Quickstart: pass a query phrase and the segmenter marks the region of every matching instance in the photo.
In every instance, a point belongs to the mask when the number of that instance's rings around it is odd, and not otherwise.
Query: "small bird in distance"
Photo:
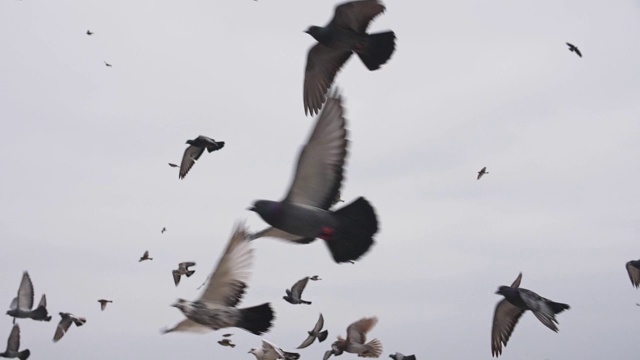
[[[286,289],[286,296],[282,296],[284,300],[292,304],[305,304],[310,305],[311,303],[310,301],[306,301],[301,299],[302,294],[308,282],[309,278],[310,277],[306,277],[296,282],[291,289],[292,290]]]
[[[489,174],[490,173],[486,171],[486,166],[484,167],[479,171],[477,176],[477,180],[480,180],[485,174]]]
[[[80,317],[76,317],[75,315],[68,313],[60,312],[61,319],[57,326],[53,339],[53,342],[58,342],[68,331],[73,322],[78,328],[86,323],[86,318]]]
[[[314,327],[311,331],[308,331],[308,336],[297,349],[305,348],[311,345],[317,337],[318,342],[322,342],[327,338],[328,334],[328,330],[321,331],[324,326],[324,319],[322,314],[320,314],[319,318],[316,323]]]
[[[582,55],[580,51],[576,46],[572,44],[567,42],[568,47],[571,52],[575,52],[579,57],[582,57]]]
[[[179,179],[183,179],[203,153],[205,149],[210,153],[222,149],[226,143],[222,141],[215,141],[214,139],[201,135],[192,140],[187,140],[186,144],[191,145],[185,149],[180,167]]]
[[[105,310],[108,303],[113,303],[113,301],[112,300],[100,299],[98,301],[100,304],[101,311],[103,311]]]
[[[177,270],[172,270],[173,279],[174,279],[175,286],[179,286],[178,285],[181,279],[182,275],[187,275],[185,276],[189,277],[195,273],[195,270],[189,270],[189,267],[194,266],[197,264],[194,262],[180,262]]]
[[[153,260],[153,258],[149,257],[149,251],[147,251],[149,250],[145,251],[143,255],[139,260],[139,262],[141,262],[147,260]]]

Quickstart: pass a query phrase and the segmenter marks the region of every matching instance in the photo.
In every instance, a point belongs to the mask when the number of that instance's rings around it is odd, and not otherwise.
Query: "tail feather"
[[[373,357],[377,358],[381,355],[383,351],[383,347],[381,342],[377,339],[373,339],[364,346],[368,349],[366,349],[365,352],[359,354],[359,356],[364,357]]]
[[[569,308],[571,307],[567,304],[554,302],[552,301],[547,302],[554,313],[555,314],[557,314],[565,310],[571,309]]]
[[[323,330],[325,331],[320,332],[317,338],[319,342],[322,342],[327,338],[328,334],[328,330]]]
[[[191,271],[187,271],[186,276],[189,277],[195,273],[195,270],[189,270]]]
[[[86,322],[87,321],[86,318],[80,317],[81,318],[76,318],[73,320],[76,326],[79,326],[77,327],[84,325]]]
[[[261,305],[248,308],[240,309],[241,317],[236,326],[244,329],[256,335],[260,335],[268,331],[272,324],[272,320],[274,319],[274,314],[269,302]]]
[[[374,241],[373,236],[378,230],[378,223],[375,211],[368,201],[362,197],[360,197],[350,204],[334,212],[339,224],[335,232],[326,242],[335,261],[339,263],[356,260],[365,253],[370,248]]]
[[[310,305],[313,303],[310,301],[306,301],[301,299],[301,303],[304,304]]]
[[[211,146],[207,147],[208,152],[210,153],[214,151],[219,150],[223,148],[225,144],[226,143],[222,141],[218,141],[217,143],[216,141],[217,146]]]
[[[369,70],[375,70],[388,61],[395,49],[395,35],[393,31],[383,32],[369,35],[366,41],[366,44],[363,50],[356,53]]]
[[[18,357],[20,360],[24,360],[28,359],[30,355],[30,350],[28,349],[26,349],[18,353]]]

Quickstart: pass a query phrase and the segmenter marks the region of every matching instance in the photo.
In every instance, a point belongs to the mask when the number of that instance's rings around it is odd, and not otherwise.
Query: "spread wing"
[[[179,175],[179,179],[183,179],[195,163],[196,159],[197,161],[204,152],[204,147],[198,147],[191,145],[186,148],[181,162]]]
[[[309,278],[310,277],[305,277],[294,284],[291,290],[292,293],[294,298],[296,298],[300,299],[303,292],[308,282]]]
[[[557,321],[555,318],[555,314],[551,308],[548,303],[548,299],[543,298],[534,292],[526,289],[520,289],[520,296],[525,304],[534,314],[542,323],[550,329],[556,332],[558,331],[557,325]]]
[[[315,338],[315,336],[313,336],[309,335],[302,343],[302,344],[297,347],[297,349],[301,349],[305,348],[309,346],[314,342]]]
[[[350,29],[358,33],[364,33],[366,30],[370,22],[378,15],[385,11],[385,7],[376,0],[362,0],[358,1],[351,1],[336,7],[334,16],[330,24]]]
[[[347,329],[347,342],[351,343],[362,344],[366,343],[366,333],[370,331],[377,322],[378,320],[376,316],[371,318],[364,318],[357,321],[351,324]]]
[[[519,274],[512,284],[511,285],[512,288],[519,288],[521,281],[522,277],[522,273],[519,273]]]
[[[15,352],[19,351],[20,343],[20,329],[18,325],[19,324],[14,324],[11,332],[8,339],[7,346],[7,352],[11,351]]]
[[[175,285],[178,286],[179,283],[181,278],[181,274],[176,270],[172,270],[172,273]]]
[[[58,324],[54,335],[53,340],[54,342],[58,342],[64,335],[68,330],[72,323],[72,318],[68,316],[66,317],[62,317],[62,318]]]
[[[339,70],[351,55],[351,51],[335,50],[317,42],[308,52],[303,89],[303,101],[305,110],[305,114],[309,114],[313,115],[319,112],[325,100],[327,91],[331,86],[338,70]]]
[[[42,307],[46,308],[47,307],[47,303],[46,296],[47,295],[43,294],[40,301],[38,305],[38,307]]]
[[[31,310],[33,306],[34,298],[34,292],[32,282],[28,273],[29,272],[24,271],[22,279],[18,291],[18,297],[17,295],[18,303],[18,308],[21,310]]]
[[[314,238],[304,238],[300,236],[291,234],[276,228],[270,227],[263,230],[250,235],[250,240],[254,240],[261,237],[275,237],[280,239],[289,241],[300,244],[306,244],[310,243],[316,239]]]
[[[162,330],[162,333],[166,334],[167,333],[177,331],[188,332],[205,333],[213,330],[206,326],[197,323],[189,319],[185,319],[179,323],[174,326],[173,328]]]
[[[320,314],[319,318],[315,326],[314,327],[313,331],[316,332],[320,332],[324,326],[324,319],[322,314]]]
[[[497,305],[494,313],[491,338],[492,355],[498,357],[502,352],[502,345],[506,346],[507,343],[520,317],[521,317],[525,310],[519,308],[511,304],[506,299],[502,299]]]
[[[285,358],[284,353],[281,349],[272,343],[264,339],[262,339],[262,346],[264,353],[264,359],[283,359]]]
[[[634,265],[635,261],[630,261],[626,263],[626,269],[627,271],[632,284],[634,286],[637,288],[640,287],[640,269],[639,269],[635,266]]]
[[[236,228],[224,252],[212,274],[211,274],[207,285],[199,300],[211,304],[220,304],[228,306],[236,306],[242,298],[247,283],[250,277],[250,269],[253,259],[253,251],[249,243],[244,225],[239,224]]]
[[[195,266],[197,264],[194,262],[183,262],[178,265],[181,266],[185,268],[185,269],[191,266]]]
[[[101,310],[102,311],[104,311],[106,307],[107,303],[108,302],[100,302]]]
[[[340,188],[343,177],[343,168],[347,151],[347,132],[343,115],[342,99],[340,95],[334,93],[330,97],[317,119],[316,124],[307,143],[303,148],[299,156],[297,166],[291,187],[284,201],[324,209],[328,209]]]

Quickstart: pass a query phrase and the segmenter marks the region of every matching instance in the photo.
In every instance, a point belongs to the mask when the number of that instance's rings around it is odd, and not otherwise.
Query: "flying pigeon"
[[[224,337],[229,337],[233,335],[232,333],[227,333],[222,335]]]
[[[94,35],[92,34],[94,33],[89,30],[87,30],[86,34],[90,36],[90,35]]]
[[[149,250],[145,251],[143,255],[139,260],[139,262],[141,262],[147,260],[153,260],[153,258],[150,258],[149,255],[149,251],[147,251]]]
[[[8,339],[7,343],[7,347],[5,351],[0,353],[0,357],[9,358],[17,358],[21,360],[25,360],[29,358],[30,354],[30,350],[26,349],[22,351],[19,351],[20,345],[20,329],[18,324],[14,324],[11,332]]]
[[[633,260],[626,263],[626,268],[633,287],[634,285],[637,289],[640,285],[640,260]]]
[[[374,243],[373,236],[378,230],[378,222],[374,209],[362,196],[350,204],[334,211],[328,210],[342,183],[344,162],[347,152],[347,136],[341,96],[334,92],[329,98],[317,119],[316,124],[307,142],[300,153],[295,174],[290,188],[284,199],[280,202],[263,200],[256,201],[250,210],[257,212],[271,227],[252,235],[252,239],[267,236],[276,237],[301,244],[311,243],[317,237],[324,239],[334,260],[339,263],[359,259]]]
[[[347,329],[347,338],[344,339],[338,335],[338,340],[331,345],[331,350],[326,352],[322,360],[326,360],[332,355],[341,355],[344,351],[357,354],[360,357],[378,357],[382,354],[383,348],[381,343],[377,338],[365,344],[366,340],[366,333],[369,332],[378,321],[377,317],[370,318],[363,318],[351,324]]]
[[[325,27],[311,26],[305,32],[312,36],[318,43],[311,48],[308,53],[305,74],[303,95],[305,114],[311,114],[318,113],[324,103],[327,91],[331,86],[337,72],[351,55],[354,51],[370,71],[377,70],[380,66],[388,61],[395,49],[395,35],[393,31],[387,31],[374,34],[367,34],[366,30],[370,22],[378,15],[385,11],[385,7],[377,0],[358,0],[344,3],[336,6],[334,16]]]
[[[201,332],[230,327],[239,327],[257,335],[264,333],[271,327],[274,316],[273,311],[269,303],[247,308],[240,309],[236,308],[245,292],[250,275],[250,270],[253,260],[253,250],[247,237],[246,229],[242,225],[238,225],[216,267],[211,275],[208,283],[198,300],[192,301],[179,299],[172,305],[182,311],[187,318],[172,328],[162,331],[166,333],[176,331],[182,331]]]
[[[43,294],[37,308],[32,310],[33,306],[34,292],[32,282],[28,273],[25,270],[18,290],[17,297],[12,300],[9,311],[7,311],[7,315],[14,317],[13,322],[14,324],[16,318],[29,318],[40,321],[50,321],[51,319],[46,308],[46,295]]]
[[[168,163],[170,167],[176,168],[177,167],[179,168],[180,166],[176,164],[172,163]]]
[[[546,326],[555,332],[558,331],[555,315],[571,307],[566,304],[554,302],[540,296],[534,292],[523,288],[519,288],[522,277],[522,273],[520,273],[514,282],[509,286],[500,286],[496,293],[505,296],[496,306],[493,319],[492,332],[491,336],[492,342],[492,356],[498,357],[502,352],[502,345],[506,346],[509,339],[519,319],[526,310],[531,310],[538,319]]]
[[[279,359],[292,360],[297,360],[301,356],[297,353],[292,353],[284,351],[272,343],[262,338],[262,346],[259,348],[253,348],[248,352],[255,356],[257,360],[274,360]]]
[[[576,46],[572,44],[567,42],[566,44],[568,45],[569,49],[571,52],[575,52],[579,57],[582,57],[582,55],[580,51]]]
[[[113,301],[112,300],[100,299],[97,301],[100,303],[101,311],[104,311],[108,303],[113,303]]]
[[[317,337],[319,342],[323,342],[327,338],[328,334],[328,330],[321,331],[324,326],[324,319],[322,314],[320,314],[319,318],[314,327],[311,331],[308,331],[308,336],[297,349],[305,348],[312,344]]]
[[[401,353],[397,352],[394,354],[389,355],[389,357],[395,360],[416,360],[416,359],[415,355],[404,355]]]
[[[53,342],[58,342],[66,333],[69,329],[73,322],[78,328],[86,323],[86,318],[82,317],[77,317],[72,314],[68,313],[60,312],[61,319],[57,326],[53,339]]]
[[[296,282],[291,289],[292,290],[286,289],[286,296],[283,296],[283,299],[292,304],[306,304],[310,305],[311,303],[310,301],[306,301],[301,299],[301,295],[305,288],[310,277],[306,277]]]
[[[187,275],[185,276],[189,277],[195,273],[195,270],[189,270],[188,268],[192,266],[195,266],[197,264],[194,262],[180,262],[177,270],[172,270],[172,273],[175,285],[178,286],[179,283],[182,275]]]
[[[166,228],[167,227],[163,227],[161,231],[161,235],[162,234],[167,231]]]
[[[490,173],[486,171],[486,166],[484,167],[479,171],[477,176],[477,180],[480,180],[484,175]]]
[[[312,276],[308,279],[315,281],[323,280],[317,275],[314,275]]]
[[[219,344],[223,346],[228,346],[234,348],[236,346],[230,339],[226,338],[218,341]]]
[[[111,64],[106,62],[105,60],[104,62],[105,66],[109,67],[113,67],[112,66]]]
[[[201,156],[206,148],[209,153],[224,148],[225,142],[221,141],[216,141],[208,137],[200,135],[195,139],[189,140],[185,143],[190,145],[184,152],[180,167],[179,179],[183,179],[187,174],[194,164]]]

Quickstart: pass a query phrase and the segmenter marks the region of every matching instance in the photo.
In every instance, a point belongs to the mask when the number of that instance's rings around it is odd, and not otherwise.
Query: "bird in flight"
[[[163,227],[161,231],[161,235],[162,234],[165,232],[166,232],[166,227]]]
[[[579,57],[582,57],[582,55],[580,51],[576,46],[572,44],[567,42],[566,44],[568,45],[569,49],[571,52],[575,52]]]
[[[633,260],[626,263],[626,269],[628,273],[630,279],[633,286],[637,288],[640,287],[640,260]]]
[[[201,135],[192,140],[187,140],[186,144],[191,145],[186,148],[181,162],[179,175],[179,179],[183,179],[195,163],[203,153],[206,148],[209,153],[224,148],[225,142],[221,141],[215,141],[214,139]]]
[[[149,257],[149,251],[147,251],[149,250],[145,251],[143,255],[139,260],[139,262],[141,262],[147,260],[153,260],[153,258]]]
[[[319,318],[316,323],[314,327],[311,331],[308,331],[308,336],[297,349],[305,348],[311,345],[317,337],[319,342],[323,342],[327,338],[328,334],[328,330],[321,330],[324,326],[324,319],[322,314],[320,314]]]
[[[197,264],[194,262],[180,262],[177,270],[172,270],[173,279],[176,287],[179,283],[182,275],[187,275],[185,276],[189,277],[195,273],[195,270],[189,270],[189,267],[194,266]]]
[[[174,168],[178,167],[179,168],[180,166],[176,164],[172,163],[168,163],[169,166]]]
[[[218,343],[219,344],[223,346],[226,346],[234,348],[236,346],[230,339],[226,338],[219,340]]]
[[[20,345],[20,329],[18,324],[14,324],[11,332],[8,339],[7,343],[7,347],[4,352],[0,353],[0,357],[11,358],[17,358],[21,360],[25,360],[29,358],[30,354],[30,350],[26,349],[22,351],[19,351]]]
[[[347,339],[338,336],[338,340],[331,345],[331,349],[324,354],[323,360],[327,360],[332,355],[338,356],[345,352],[357,354],[360,357],[379,357],[383,351],[382,343],[377,338],[366,343],[366,334],[374,327],[378,320],[376,316],[371,318],[363,318],[351,324],[347,329]]]
[[[477,180],[480,180],[485,174],[489,174],[490,173],[486,171],[486,166],[484,167],[479,171],[477,176]]]
[[[86,34],[90,36],[94,34],[94,33],[89,30],[87,30]]]
[[[103,311],[105,310],[108,303],[113,303],[113,301],[112,300],[100,299],[97,301],[100,303],[101,311]]]
[[[389,355],[389,357],[395,360],[416,360],[416,359],[415,355],[405,355],[401,353],[397,352],[394,354]]]
[[[53,342],[58,342],[66,333],[69,329],[73,322],[78,328],[86,323],[86,318],[80,317],[76,317],[75,315],[68,313],[60,312],[61,319],[57,327],[53,338]]]
[[[255,356],[257,360],[274,360],[278,359],[291,360],[297,360],[301,356],[297,353],[286,352],[272,343],[262,338],[262,343],[261,347],[257,348],[253,348],[248,352]]]
[[[286,296],[283,296],[283,299],[292,304],[306,304],[310,305],[311,303],[310,301],[306,301],[301,299],[302,294],[308,282],[309,277],[305,277],[294,284],[290,290],[286,288]]]
[[[104,63],[107,67],[112,67],[112,65],[111,64],[106,62],[105,60]]]
[[[52,317],[48,315],[46,295],[44,293],[36,309],[32,310],[33,307],[34,295],[33,285],[28,272],[25,271],[20,283],[17,295],[12,301],[10,305],[10,309],[6,314],[13,317],[13,324],[16,318],[29,318],[40,321],[50,321]]]

